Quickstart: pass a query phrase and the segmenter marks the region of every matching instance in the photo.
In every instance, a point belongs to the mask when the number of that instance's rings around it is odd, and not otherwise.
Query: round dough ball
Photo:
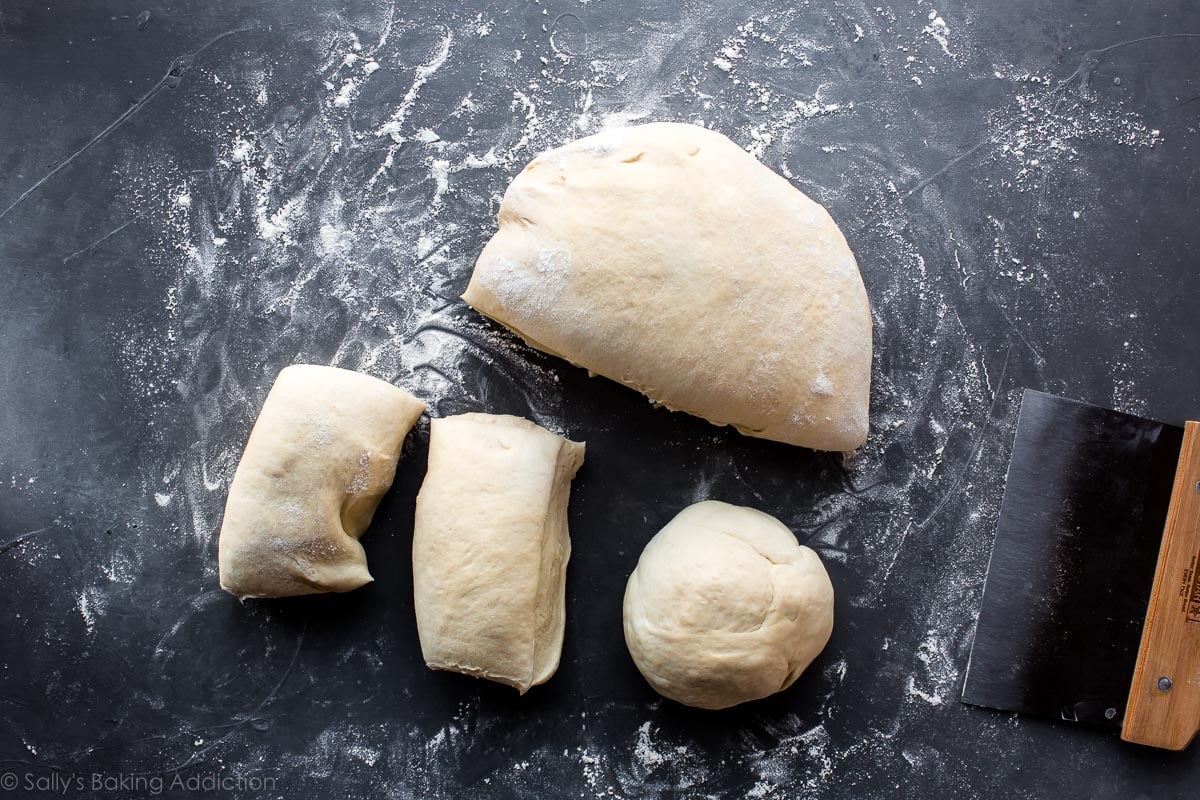
[[[664,696],[690,706],[717,710],[770,695],[788,688],[826,645],[833,629],[833,587],[817,553],[799,544],[790,530],[774,517],[753,509],[706,500],[684,509],[647,544],[628,582],[623,604],[624,638],[637,667],[654,689]]]

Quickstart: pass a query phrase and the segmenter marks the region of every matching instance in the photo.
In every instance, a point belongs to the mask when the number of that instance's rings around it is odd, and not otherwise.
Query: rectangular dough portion
[[[415,611],[423,655],[429,668],[460,672],[501,682],[524,691],[551,678],[559,663],[565,624],[565,572],[570,553],[567,512],[570,483],[584,459],[585,445],[562,438],[526,420],[511,416],[474,413],[432,420],[428,471],[417,499],[413,549]]]
[[[221,587],[240,597],[276,597],[352,590],[372,580],[359,538],[368,527],[378,503],[391,484],[404,439],[426,406],[404,390],[372,376],[328,366],[292,365],[281,371],[265,400],[231,483],[219,540],[219,570]]]

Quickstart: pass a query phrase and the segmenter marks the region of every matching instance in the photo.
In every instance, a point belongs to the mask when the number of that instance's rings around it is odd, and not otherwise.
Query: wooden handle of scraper
[[[1184,750],[1200,730],[1200,422],[1187,422],[1151,594],[1122,729],[1123,740],[1171,750]]]

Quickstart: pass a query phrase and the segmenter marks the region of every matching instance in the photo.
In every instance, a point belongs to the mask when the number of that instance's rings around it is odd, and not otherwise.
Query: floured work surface
[[[1114,737],[967,708],[957,703],[1023,385],[1174,423],[1196,413],[1199,274],[1192,177],[1200,167],[1194,108],[1200,49],[1194,39],[1137,39],[1200,29],[1199,12],[1182,2],[1139,17],[1114,0],[1076,5],[830,4],[540,4],[506,15],[479,4],[210,6],[176,16],[100,2],[67,14],[4,8],[0,84],[9,103],[0,126],[0,394],[0,572],[12,610],[0,625],[0,768],[37,776],[124,772],[278,780],[273,795],[337,794],[344,797],[749,796],[1171,797],[1191,791],[1200,759],[1122,747]],[[509,181],[537,152],[610,125],[671,119],[713,125],[829,210],[854,250],[875,314],[870,439],[853,460],[760,441],[652,406],[636,393],[535,352],[458,302]],[[428,423],[420,424],[363,544],[376,582],[346,595],[240,605],[217,587],[215,547],[225,493],[256,412],[278,368],[291,362],[330,363],[402,384],[440,416],[475,411],[518,414],[588,445],[588,462],[572,485],[566,631],[560,670],[527,694],[423,668],[412,609],[410,552],[413,503],[425,465]],[[697,713],[660,700],[639,676],[622,645],[620,595],[644,543],[684,506],[709,497],[769,512],[820,553],[837,591],[837,627],[825,652],[787,693],[725,713]],[[236,785],[225,797],[273,796]]]

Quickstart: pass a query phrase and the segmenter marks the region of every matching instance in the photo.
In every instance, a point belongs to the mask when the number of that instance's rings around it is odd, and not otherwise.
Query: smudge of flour
[[[98,609],[97,605],[96,592],[92,589],[86,589],[79,594],[77,606],[89,634],[94,633],[97,613],[102,613],[102,607]]]
[[[666,757],[653,746],[650,736],[650,730],[651,722],[647,721],[638,730],[638,736],[634,751],[635,756],[647,769],[663,764]]]
[[[949,39],[950,31],[948,25],[938,11],[933,10],[928,13],[928,24],[922,29],[922,33],[935,41],[941,48],[945,55],[950,56],[954,55],[949,48]]]

